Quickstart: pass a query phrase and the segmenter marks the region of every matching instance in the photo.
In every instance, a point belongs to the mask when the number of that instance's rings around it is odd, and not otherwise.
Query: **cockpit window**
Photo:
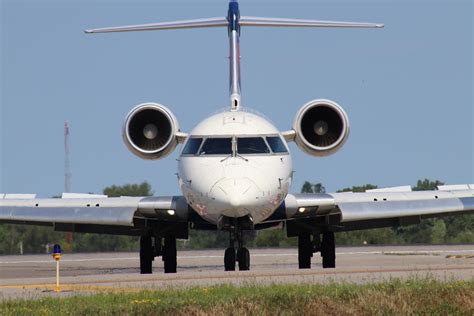
[[[237,138],[237,153],[240,154],[259,154],[270,153],[270,151],[267,145],[262,137],[246,137],[244,138]]]
[[[183,155],[193,155],[197,154],[203,139],[201,138],[189,138],[182,152]]]
[[[232,139],[233,138],[230,137],[226,138],[207,138],[204,143],[201,149],[200,154],[201,155],[231,155],[232,153]]]
[[[287,153],[288,151],[286,147],[280,137],[276,136],[269,136],[271,137],[266,137],[268,143],[274,153]]]

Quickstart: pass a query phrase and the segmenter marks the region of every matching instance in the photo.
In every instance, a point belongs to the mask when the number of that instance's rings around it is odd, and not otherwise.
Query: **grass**
[[[98,294],[87,296],[83,295],[66,298],[45,298],[34,300],[23,300],[19,299],[0,302],[0,315],[143,315],[161,315],[165,314],[180,315],[331,315],[418,314],[461,314],[474,315],[474,280],[441,282],[430,278],[403,280],[395,279],[388,282],[362,285],[334,283],[322,285],[318,284],[283,285],[248,285],[240,287],[225,285],[185,289],[147,290],[134,293],[116,292]]]

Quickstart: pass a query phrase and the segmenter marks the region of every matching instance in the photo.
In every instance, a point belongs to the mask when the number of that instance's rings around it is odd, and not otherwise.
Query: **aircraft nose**
[[[257,201],[258,194],[260,191],[254,182],[247,178],[239,178],[235,179],[224,179],[217,182],[213,187],[211,194],[213,198],[223,211],[223,214],[230,217],[239,217],[247,215],[250,213],[250,209]]]
[[[237,194],[231,194],[229,201],[230,206],[233,208],[237,208],[241,206],[241,201],[240,197],[237,196]]]

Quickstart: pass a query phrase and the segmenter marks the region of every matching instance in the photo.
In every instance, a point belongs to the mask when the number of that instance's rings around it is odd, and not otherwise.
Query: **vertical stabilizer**
[[[231,111],[238,111],[240,106],[241,98],[240,73],[240,44],[239,40],[240,32],[240,26],[239,22],[240,16],[239,6],[237,1],[233,0],[234,1],[230,1],[229,6],[227,18],[228,22],[229,45],[230,49],[229,57],[230,63],[230,91]]]

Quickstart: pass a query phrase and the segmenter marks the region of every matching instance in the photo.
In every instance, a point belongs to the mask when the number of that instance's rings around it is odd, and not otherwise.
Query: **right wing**
[[[110,197],[97,195],[79,194],[63,194],[63,198],[36,199],[35,195],[13,194],[0,194],[0,223],[28,224],[54,226],[56,230],[91,232],[117,233],[134,235],[147,227],[146,221],[156,221],[172,223],[187,223],[189,208],[183,196],[156,197]]]

